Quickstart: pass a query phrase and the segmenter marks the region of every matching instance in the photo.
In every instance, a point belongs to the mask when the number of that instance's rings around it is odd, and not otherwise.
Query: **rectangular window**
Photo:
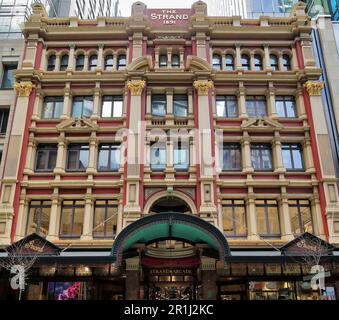
[[[166,99],[166,95],[162,95],[158,94],[160,95],[152,95],[151,101],[152,115],[155,116],[164,117],[166,114],[166,104],[167,106]]]
[[[3,145],[0,145],[0,165],[1,163],[1,162],[3,154]]]
[[[223,228],[225,235],[232,237],[246,237],[247,235],[246,211],[245,206],[245,200],[227,200],[225,204],[223,204]]]
[[[302,234],[305,232],[313,233],[313,226],[312,219],[310,202],[307,200],[289,200],[289,209],[291,224],[291,226],[293,234]]]
[[[98,170],[101,171],[118,171],[120,166],[120,147],[119,145],[111,144],[103,144],[99,146],[98,165]]]
[[[83,227],[84,213],[84,201],[80,200],[78,201],[64,201],[62,207],[61,217],[60,234],[60,238],[80,238],[82,234]]]
[[[101,114],[102,118],[117,118],[122,117],[123,107],[123,97],[121,96],[103,96],[102,105],[102,110]]]
[[[72,117],[75,118],[81,118],[83,117],[88,118],[92,115],[93,109],[93,97],[91,96],[78,96],[73,98],[73,104]]]
[[[26,235],[31,235],[29,234],[35,233],[43,237],[47,236],[49,232],[50,215],[51,209],[51,201],[31,201],[29,205],[28,213],[28,217],[26,229]]]
[[[17,68],[17,65],[3,65],[3,75],[1,84],[1,88],[4,89],[9,89],[13,88],[14,82],[14,72]]]
[[[188,100],[187,95],[181,95],[177,94],[173,96],[173,110],[174,116],[179,117],[187,117],[188,113]]]
[[[38,145],[36,155],[36,163],[35,170],[38,171],[51,171],[55,168],[57,156],[57,145],[49,144],[50,145],[45,144],[47,145]]]
[[[252,167],[256,170],[268,171],[272,170],[273,166],[271,145],[269,144],[252,144],[251,147],[251,155]]]
[[[257,228],[259,236],[270,237],[280,237],[280,227],[279,218],[278,205],[276,200],[256,200],[255,202],[256,208]]]
[[[234,96],[217,96],[216,99],[216,107],[217,115],[218,117],[235,118],[237,117],[237,98]]]
[[[282,155],[284,166],[288,171],[301,171],[303,170],[303,166],[302,147],[298,144],[282,144]]]
[[[69,145],[67,155],[67,170],[70,171],[85,171],[88,166],[89,152],[89,145],[73,144],[73,145]]]
[[[246,105],[247,113],[249,117],[263,117],[267,116],[266,99],[264,96],[247,96],[246,99]]]
[[[242,166],[241,150],[241,146],[239,144],[225,143],[223,145],[223,149],[221,155],[222,156],[221,160],[222,170],[225,171],[237,170],[241,170]]]
[[[95,203],[94,215],[94,219],[93,238],[112,238],[116,235],[117,231],[117,224],[118,206],[113,203],[115,202],[108,200],[96,200]]]
[[[152,171],[161,171],[165,170],[167,161],[166,160],[166,142],[157,142],[152,144],[150,149],[151,155],[151,167]]]
[[[286,118],[295,118],[297,115],[296,109],[295,100],[293,96],[276,96],[276,109],[279,116],[279,117]]]
[[[174,147],[174,166],[175,170],[182,171],[187,171],[189,167],[189,145],[188,141],[186,142],[178,142]]]
[[[5,135],[7,130],[8,119],[9,115],[9,109],[8,109],[2,108],[4,109],[0,109],[0,133],[1,135]]]
[[[59,119],[63,111],[63,106],[64,98],[60,96],[56,96],[58,97],[45,97],[44,100],[43,108],[42,113],[42,118],[45,119]]]

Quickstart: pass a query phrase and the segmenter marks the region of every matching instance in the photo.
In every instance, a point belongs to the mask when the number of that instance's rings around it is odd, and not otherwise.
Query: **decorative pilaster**
[[[130,91],[132,96],[141,96],[141,95],[146,83],[145,82],[144,80],[131,80],[127,82],[127,86]]]
[[[304,85],[307,91],[310,96],[317,96],[321,95],[321,92],[324,87],[324,82],[320,81],[307,81]]]
[[[15,82],[14,87],[17,92],[17,93],[19,96],[20,97],[28,97],[30,94],[33,88],[33,85],[31,81],[23,81],[19,82]]]
[[[210,91],[208,90],[213,88],[213,81],[209,80],[195,80],[193,84],[195,88],[198,92],[198,95],[203,96],[207,96],[209,92]]]

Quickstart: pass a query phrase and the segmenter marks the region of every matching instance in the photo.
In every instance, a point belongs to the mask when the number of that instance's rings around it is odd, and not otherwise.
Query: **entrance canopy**
[[[122,255],[138,243],[148,244],[160,240],[171,239],[184,241],[193,244],[205,244],[219,253],[219,259],[225,262],[225,258],[230,255],[230,250],[227,242],[223,234],[212,224],[194,215],[170,212],[164,213],[153,214],[142,218],[130,224],[120,232],[114,242],[112,249],[113,260],[117,265],[121,265],[122,261]]]

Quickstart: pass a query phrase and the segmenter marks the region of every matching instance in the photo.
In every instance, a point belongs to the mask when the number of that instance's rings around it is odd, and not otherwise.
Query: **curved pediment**
[[[126,67],[127,72],[136,71],[144,71],[149,70],[153,68],[152,58],[150,55],[146,55],[136,59],[130,64]]]
[[[201,71],[210,72],[212,71],[212,67],[211,66],[208,62],[203,59],[196,56],[189,55],[187,58],[186,66],[188,70],[193,71]]]

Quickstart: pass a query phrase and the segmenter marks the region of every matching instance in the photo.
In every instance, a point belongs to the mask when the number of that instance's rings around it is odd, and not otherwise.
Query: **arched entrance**
[[[148,215],[130,224],[119,233],[112,248],[112,259],[117,267],[125,267],[126,275],[126,299],[194,299],[200,297],[215,299],[216,291],[215,283],[216,279],[215,265],[218,260],[222,266],[230,254],[229,246],[223,234],[212,224],[194,215],[175,212],[162,212]],[[138,292],[137,287],[142,287],[143,297]],[[202,291],[199,293],[199,286]]]

